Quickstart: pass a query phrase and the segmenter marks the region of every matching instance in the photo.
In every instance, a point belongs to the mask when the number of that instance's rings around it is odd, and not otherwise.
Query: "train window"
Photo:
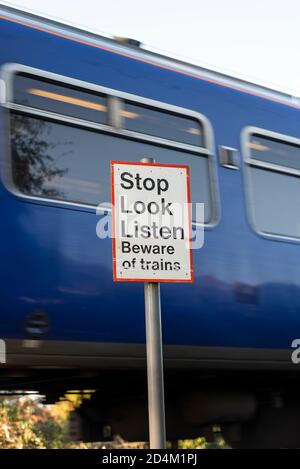
[[[272,133],[259,131],[250,133],[246,143],[246,157],[251,214],[256,230],[264,235],[286,238],[300,239],[300,223],[298,215],[299,211],[300,189],[300,140],[298,144],[295,139],[282,136]]]
[[[153,108],[135,104],[128,102],[124,102],[124,108],[120,111],[124,124],[124,128],[132,131],[155,136],[169,140],[178,141],[186,144],[198,146],[204,146],[203,130],[201,125],[198,120],[177,114],[166,112]]]
[[[75,208],[76,206],[92,208],[102,203],[104,208],[111,199],[110,188],[110,160],[139,161],[144,157],[153,157],[155,161],[167,164],[184,164],[190,166],[191,192],[192,202],[204,203],[204,224],[213,224],[218,217],[218,211],[214,167],[211,161],[213,151],[210,127],[205,118],[188,109],[185,114],[182,109],[94,85],[84,84],[79,81],[17,65],[8,67],[5,77],[7,84],[6,107],[10,109],[11,141],[12,160],[9,169],[8,184],[13,183],[15,192],[36,201],[42,200],[57,201],[71,204]],[[194,203],[193,209],[193,222],[202,222],[197,217]]]
[[[111,201],[110,186],[110,160],[139,161],[143,155],[154,157],[157,162],[169,164],[174,163],[190,165],[192,201],[205,202],[205,221],[209,222],[212,217],[212,201],[209,172],[208,157],[150,144],[139,141],[107,134],[94,130],[77,127],[14,112],[11,115],[12,169],[12,175],[14,184],[20,192],[28,196],[58,200],[94,206]],[[196,218],[195,212],[192,218],[197,222]]]
[[[84,91],[74,87],[67,87],[45,80],[36,79],[22,74],[16,74],[14,78],[14,102],[17,104],[60,114],[86,120],[106,124],[108,119],[107,98],[103,95]]]

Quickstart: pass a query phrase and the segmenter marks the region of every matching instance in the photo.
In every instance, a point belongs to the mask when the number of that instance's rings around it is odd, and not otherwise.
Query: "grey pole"
[[[162,338],[161,317],[160,288],[160,284],[153,282],[144,282],[145,304],[146,338],[147,362],[148,398],[149,430],[149,435],[150,449],[165,449],[166,445],[165,415],[164,392],[163,363]],[[143,158],[140,162],[149,163],[154,163],[154,158]]]

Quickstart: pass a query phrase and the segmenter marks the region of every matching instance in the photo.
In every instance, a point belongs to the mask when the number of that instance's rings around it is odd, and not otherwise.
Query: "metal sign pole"
[[[146,329],[147,367],[148,391],[149,434],[150,449],[165,449],[165,442],[166,438],[165,429],[164,383],[163,378],[163,362],[162,343],[161,320],[160,293],[160,283],[145,283],[145,307]]]
[[[160,288],[160,284],[152,282],[145,282],[144,286],[145,298],[146,345],[147,355],[148,403],[149,425],[149,435],[150,449],[165,449],[166,445],[165,416],[164,391],[163,364],[162,338],[161,317]],[[153,163],[155,159],[149,158],[143,158],[140,162],[149,163]]]

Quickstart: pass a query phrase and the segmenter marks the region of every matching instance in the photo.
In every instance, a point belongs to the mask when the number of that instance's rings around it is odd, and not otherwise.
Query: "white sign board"
[[[112,200],[113,210],[112,214],[113,232],[113,268],[115,281],[168,282],[194,282],[193,273],[191,243],[191,216],[190,193],[189,170],[188,166],[178,166],[149,163],[139,163],[111,161],[112,187]]]

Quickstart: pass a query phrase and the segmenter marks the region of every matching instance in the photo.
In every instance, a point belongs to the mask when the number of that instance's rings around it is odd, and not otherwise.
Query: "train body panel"
[[[41,24],[38,28],[3,12],[0,22],[0,65],[3,71],[7,64],[18,64],[72,79],[118,91],[193,111],[207,117],[213,130],[212,187],[215,204],[215,221],[205,231],[204,247],[194,251],[195,282],[191,285],[166,284],[161,287],[162,301],[163,341],[169,347],[177,347],[177,357],[184,359],[186,349],[194,350],[194,358],[201,358],[202,349],[220,350],[214,361],[222,360],[220,348],[233,361],[243,355],[250,360],[257,349],[282,350],[289,366],[290,343],[300,334],[300,281],[299,244],[298,240],[269,238],[256,233],[253,229],[249,204],[243,132],[249,126],[299,138],[299,110],[296,104],[280,102],[272,97],[202,77],[200,73],[189,73],[174,69],[144,58],[145,53],[110,50],[110,44],[88,44],[69,33],[53,33]],[[103,214],[97,216],[94,210],[56,203],[52,201],[30,200],[12,192],[4,180],[11,156],[8,133],[8,107],[2,106],[0,116],[2,181],[0,185],[1,226],[0,235],[0,337],[7,340],[20,341],[36,337],[25,324],[31,314],[44,313],[49,322],[39,338],[45,343],[53,341],[64,343],[143,344],[145,340],[143,287],[139,283],[117,284],[112,279],[111,240],[97,238],[96,227]],[[239,150],[240,168],[235,171],[218,165],[218,146],[230,147]],[[111,158],[116,160],[125,149],[122,157],[130,161],[133,148],[117,145]],[[140,149],[133,157],[139,158]]]

